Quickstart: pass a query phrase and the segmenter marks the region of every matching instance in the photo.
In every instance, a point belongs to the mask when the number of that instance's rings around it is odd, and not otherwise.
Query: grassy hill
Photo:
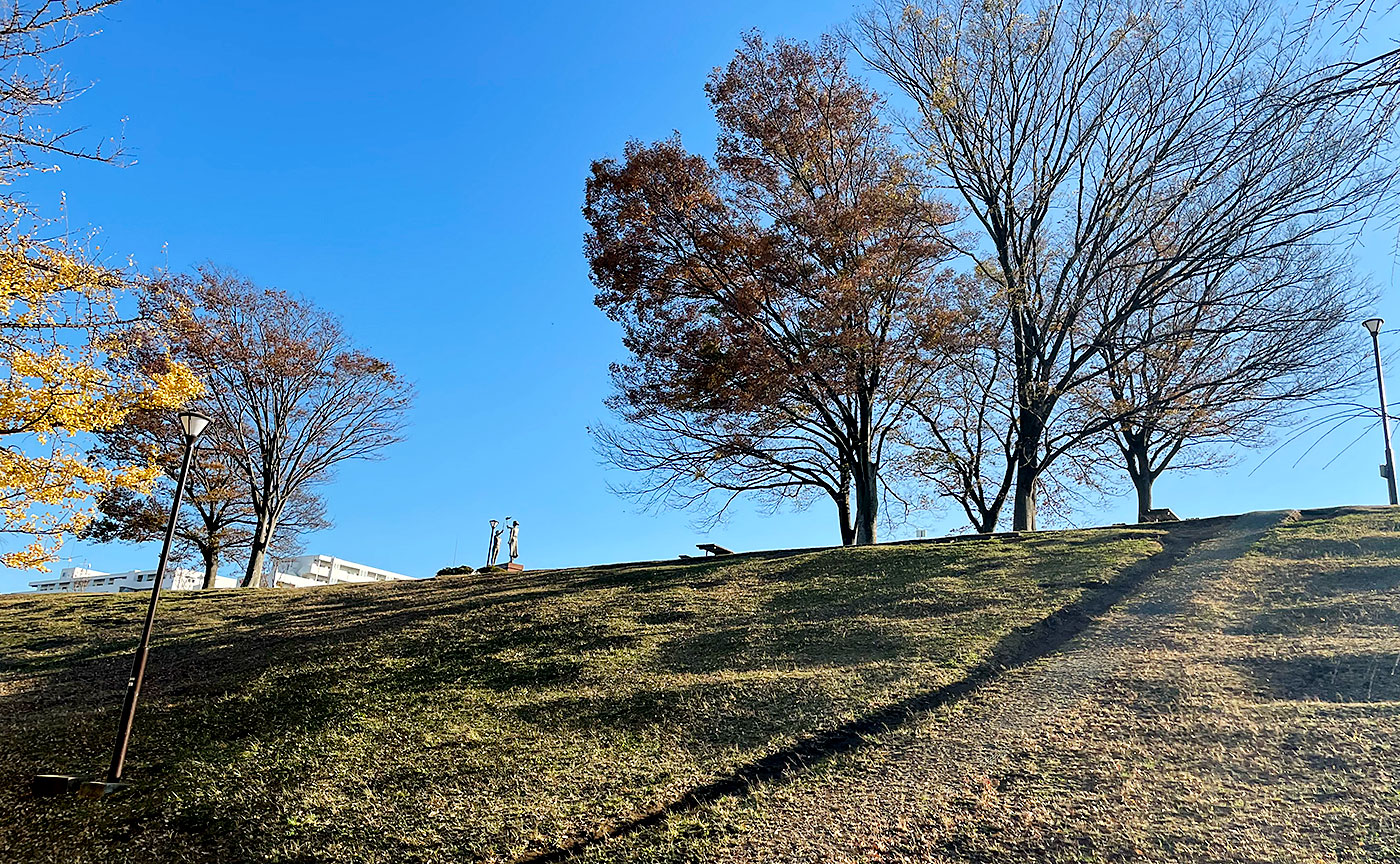
[[[1131,826],[1137,798],[1080,809],[1089,775],[1111,787],[1126,771],[1191,754],[1190,725],[1170,744],[1132,737],[1130,717],[1059,711],[1059,703],[1098,684],[1060,686],[1051,714],[1079,729],[1082,747],[1042,758],[1000,751],[982,760],[1029,779],[990,804],[983,788],[987,764],[935,766],[917,744],[948,760],[944,740],[1000,741],[1010,727],[961,712],[989,698],[1019,717],[1026,694],[987,695],[1085,650],[1076,638],[1095,615],[1108,620],[1149,586],[1168,583],[1231,522],[1211,520],[1164,527],[1096,529],[1013,538],[753,554],[724,558],[321,589],[173,594],[163,600],[128,770],[133,792],[99,802],[29,797],[28,777],[39,772],[98,773],[105,766],[143,596],[0,597],[0,819],[2,861],[539,861],[573,849],[596,861],[816,860],[798,845],[873,832],[833,860],[1040,860],[1061,823],[1076,860],[1121,860],[1122,843],[1094,854],[1097,825]],[[1348,735],[1370,743],[1396,731],[1394,669],[1377,666],[1378,651],[1399,651],[1400,532],[1396,516],[1380,511],[1302,522],[1255,540],[1248,589],[1216,586],[1225,607],[1187,617],[1280,645],[1344,637],[1333,666],[1302,664],[1353,704]],[[895,834],[838,791],[854,789],[873,802],[900,788],[898,823],[927,810],[924,829]],[[1381,797],[1364,821],[1397,817],[1396,787],[1375,782],[1362,791]],[[1145,718],[1183,709],[1142,699]],[[1203,637],[1187,646],[1208,656],[1222,645]],[[1276,699],[1325,699],[1306,687]],[[1209,746],[1228,748],[1227,719]],[[589,840],[624,828],[626,835],[603,844]],[[1191,704],[1208,717],[1213,703],[1204,697]],[[1177,765],[1167,776],[1205,776]],[[1351,774],[1374,777],[1360,761]]]
[[[1400,511],[1379,508],[1356,512],[1316,512],[1231,526],[1140,587],[1059,652],[997,676],[973,693],[875,736],[862,746],[803,771],[585,850],[582,862],[923,862],[997,862],[1001,864],[1068,864],[1072,862],[1397,862],[1400,853]]]
[[[163,599],[128,772],[136,793],[96,803],[28,798],[27,777],[38,772],[99,773],[108,756],[121,691],[145,600],[136,596],[0,597],[0,714],[11,719],[0,730],[0,847],[3,860],[296,861],[417,861],[506,860],[588,836],[816,735],[957,680],[983,660],[1035,635],[1029,626],[1104,591],[1125,569],[1162,550],[1163,529],[1122,528],[1000,540],[745,555],[728,558],[316,589],[169,594]]]

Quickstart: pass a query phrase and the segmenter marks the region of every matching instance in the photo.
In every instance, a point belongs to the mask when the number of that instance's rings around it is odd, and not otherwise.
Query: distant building
[[[83,567],[70,567],[63,569],[57,577],[32,581],[28,584],[38,593],[111,593],[148,590],[152,586],[155,570],[135,570],[118,573],[107,573]],[[203,572],[179,568],[168,568],[162,587],[163,590],[200,590],[203,585]],[[228,577],[216,577],[215,588],[230,588],[237,586],[237,581]]]
[[[312,587],[318,585],[410,580],[412,577],[330,556],[318,555],[307,555],[286,559],[279,559],[274,566],[276,587]]]
[[[409,576],[324,555],[308,555],[275,561],[276,587],[310,587],[318,585],[410,580]],[[111,593],[150,590],[155,570],[136,570],[119,573],[108,573],[83,567],[68,567],[56,577],[29,582],[34,591],[42,593]],[[180,568],[168,568],[162,588],[166,590],[201,590],[203,583],[203,572]],[[237,588],[241,580],[234,577],[216,576],[215,588]]]

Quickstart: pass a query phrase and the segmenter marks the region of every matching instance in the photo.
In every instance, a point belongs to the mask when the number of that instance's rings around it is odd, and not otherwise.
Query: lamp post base
[[[92,780],[83,783],[78,787],[77,796],[84,799],[97,799],[116,794],[131,788],[131,784],[123,782],[108,782],[97,780]]]

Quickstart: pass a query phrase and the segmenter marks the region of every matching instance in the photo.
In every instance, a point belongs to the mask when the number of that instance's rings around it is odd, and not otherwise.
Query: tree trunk
[[[1035,408],[1022,408],[1019,416],[1015,451],[1016,471],[1013,504],[1013,531],[1036,531],[1036,493],[1038,477],[1043,467],[1039,459],[1039,452],[1044,426]]]
[[[1144,523],[1149,521],[1148,512],[1153,509],[1152,493],[1153,489],[1153,479],[1150,473],[1139,475],[1134,475],[1132,479],[1136,489],[1138,504],[1138,522]]]
[[[856,534],[855,528],[851,518],[850,497],[848,488],[837,496],[833,496],[837,506],[842,546],[854,545]]]
[[[240,587],[261,587],[261,580],[265,554],[265,546],[261,544],[255,539],[252,545],[248,563]]]
[[[270,519],[265,522],[260,520],[254,529],[248,564],[241,585],[245,587],[262,587],[263,566],[266,553],[276,524],[275,520]]]
[[[1021,462],[1017,467],[1012,530],[1017,531],[1036,531],[1036,504],[1035,493],[1038,476],[1038,466]]]
[[[969,520],[975,533],[988,534],[995,533],[996,529],[996,525],[999,518],[999,508],[989,513],[983,513],[978,516]]]
[[[878,487],[878,465],[869,462],[862,470],[855,472],[856,501],[855,526],[856,530],[855,545],[871,545],[877,542],[876,522],[879,502]]]
[[[1153,509],[1153,487],[1156,476],[1152,469],[1144,441],[1138,440],[1136,436],[1129,436],[1125,433],[1121,433],[1125,439],[1123,449],[1126,460],[1126,467],[1137,493],[1139,523],[1148,522],[1148,512]]]
[[[219,559],[218,550],[211,548],[202,548],[201,552],[204,563],[204,572],[203,589],[208,590],[214,588],[218,569]]]

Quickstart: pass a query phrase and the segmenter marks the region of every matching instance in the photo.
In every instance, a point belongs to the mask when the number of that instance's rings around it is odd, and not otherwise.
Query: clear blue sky
[[[237,268],[262,283],[301,293],[341,315],[364,345],[400,366],[420,389],[407,440],[378,462],[347,466],[326,493],[335,527],[306,540],[310,550],[426,577],[455,560],[476,565],[484,556],[488,518],[519,518],[523,564],[538,567],[675,556],[709,539],[737,549],[829,544],[836,535],[831,507],[767,518],[742,507],[707,537],[693,528],[690,513],[647,515],[612,495],[584,428],[602,417],[608,364],[622,352],[616,328],[595,309],[582,255],[581,187],[591,159],[618,154],[628,137],[655,139],[678,129],[693,148],[709,150],[715,130],[701,90],[707,72],[730,57],[745,29],[809,39],[849,18],[851,2],[718,2],[704,5],[657,3],[420,4],[401,7],[369,2],[164,3],[127,0],[99,22],[103,32],[70,48],[63,64],[75,82],[94,86],[62,113],[63,123],[86,126],[92,142],[124,130],[133,166],[62,164],[60,172],[27,179],[21,189],[48,213],[66,196],[71,225],[100,227],[106,253],[181,269],[205,260]],[[1325,471],[1316,457],[1294,470],[1288,454],[1248,477],[1257,456],[1227,474],[1162,479],[1157,499],[1185,515],[1342,503],[1383,503],[1379,431]],[[62,555],[107,571],[154,566],[155,547],[67,545]],[[1387,287],[1393,275],[1391,237],[1382,236],[1363,254],[1363,269]],[[1133,507],[1125,497],[1084,518],[1084,523],[1129,520]],[[0,591],[22,589],[33,574],[0,570]],[[953,513],[922,520],[935,531],[956,527]],[[1379,312],[1400,324],[1400,311],[1389,298]]]

